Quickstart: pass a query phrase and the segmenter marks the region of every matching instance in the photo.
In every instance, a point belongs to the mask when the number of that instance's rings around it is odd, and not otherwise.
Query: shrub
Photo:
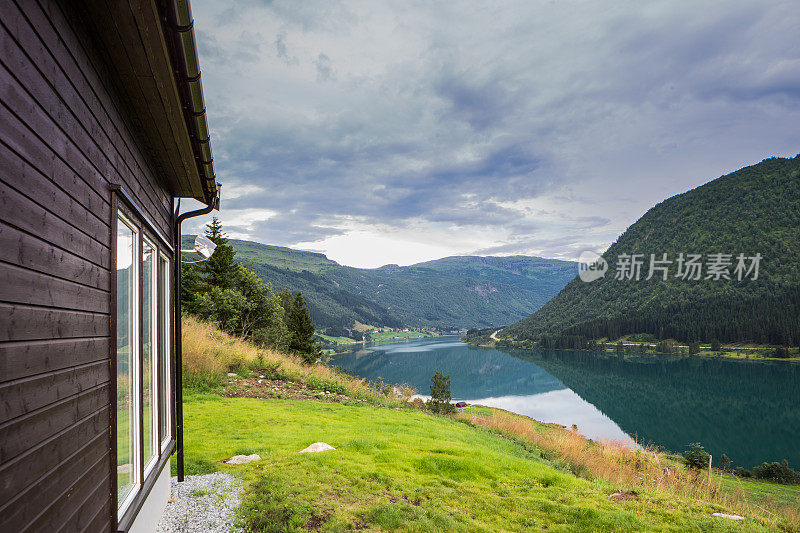
[[[677,352],[677,343],[673,340],[662,340],[655,346],[655,351],[659,353],[667,353],[669,354]]]
[[[770,463],[764,463],[752,469],[752,474],[755,478],[775,481],[781,483],[800,483],[800,473],[789,467],[788,462],[785,458],[781,463],[776,462]]]
[[[306,384],[310,389],[314,390],[325,391],[345,395],[347,394],[347,390],[342,384],[332,381],[318,378],[314,376],[311,376],[307,379]]]
[[[415,398],[409,402],[407,403],[413,407],[417,409],[424,409],[425,405],[425,404],[421,398]]]
[[[688,467],[698,469],[708,468],[708,466],[710,455],[705,451],[703,446],[699,443],[688,443],[687,449],[683,454],[684,462]]]
[[[788,358],[790,357],[789,350],[786,348],[781,346],[781,347],[776,348],[772,353],[772,357],[779,358]]]

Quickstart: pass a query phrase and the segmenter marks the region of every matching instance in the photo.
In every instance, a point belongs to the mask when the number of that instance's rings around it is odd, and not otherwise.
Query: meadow
[[[213,327],[190,319],[184,327],[184,357],[188,377],[185,404],[186,474],[226,471],[245,479],[244,501],[239,511],[239,523],[246,531],[363,530],[439,531],[735,531],[798,530],[797,494],[785,491],[749,492],[747,482],[734,486],[726,475],[706,483],[705,476],[685,468],[678,459],[658,451],[587,440],[576,431],[494,409],[478,408],[451,416],[433,415],[410,401],[407,388],[370,383],[320,365],[306,366],[290,356],[261,349],[221,333]],[[261,461],[231,467],[222,462],[233,455],[259,453]],[[314,442],[327,442],[337,450],[318,454],[296,453]],[[713,516],[715,512],[743,515],[742,521]]]

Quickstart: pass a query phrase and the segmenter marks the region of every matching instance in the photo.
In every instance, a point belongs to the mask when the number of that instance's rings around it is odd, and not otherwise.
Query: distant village
[[[355,344],[374,343],[380,343],[420,339],[446,335],[456,335],[463,334],[465,330],[453,329],[425,328],[395,328],[386,326],[376,327],[370,326],[365,328],[353,329],[341,329],[332,327],[316,333],[316,339],[322,349],[329,353],[347,351]]]

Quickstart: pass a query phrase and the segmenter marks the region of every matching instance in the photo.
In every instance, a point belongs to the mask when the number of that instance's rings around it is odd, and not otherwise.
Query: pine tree
[[[211,223],[208,224],[205,231],[205,236],[217,245],[217,247],[211,257],[206,261],[199,263],[198,270],[208,288],[215,287],[222,289],[226,289],[231,287],[233,283],[234,265],[235,252],[233,248],[228,242],[227,236],[222,231],[222,225],[218,218],[214,217]]]
[[[314,340],[315,328],[313,322],[301,293],[299,291],[292,300],[286,318],[286,324],[292,335],[289,345],[289,348],[301,355],[306,362],[313,363],[317,361],[320,355],[319,350]],[[287,299],[285,294],[281,294],[281,299],[285,306],[287,306]]]

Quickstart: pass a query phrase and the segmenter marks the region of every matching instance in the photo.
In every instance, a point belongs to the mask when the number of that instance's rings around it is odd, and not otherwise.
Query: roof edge
[[[183,109],[184,116],[191,140],[196,164],[202,183],[204,198],[197,198],[208,205],[214,204],[215,209],[219,209],[220,184],[216,180],[210,141],[210,133],[207,120],[197,49],[190,4],[190,0],[161,0],[161,8],[165,24],[164,31]]]

